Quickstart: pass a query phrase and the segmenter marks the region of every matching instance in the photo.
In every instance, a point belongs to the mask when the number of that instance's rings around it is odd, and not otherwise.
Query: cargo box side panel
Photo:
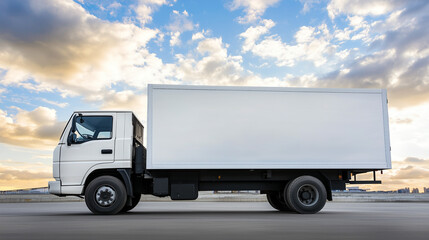
[[[148,169],[155,169],[342,169],[384,169],[390,167],[390,154],[387,150],[385,120],[387,113],[383,101],[383,92],[379,90],[334,90],[279,88],[172,87],[155,85],[149,87],[148,132]]]

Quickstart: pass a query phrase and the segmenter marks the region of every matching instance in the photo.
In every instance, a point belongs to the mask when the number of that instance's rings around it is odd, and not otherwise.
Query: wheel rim
[[[298,199],[300,203],[306,206],[312,206],[317,203],[317,202],[319,199],[319,193],[316,187],[310,184],[305,184],[298,189]]]
[[[114,189],[110,186],[105,185],[100,187],[99,187],[96,192],[96,201],[100,206],[107,207],[111,205],[115,202],[116,198],[116,193]]]

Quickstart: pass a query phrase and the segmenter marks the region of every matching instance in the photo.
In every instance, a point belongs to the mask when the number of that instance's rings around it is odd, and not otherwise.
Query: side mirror
[[[68,136],[67,141],[67,145],[70,146],[71,146],[71,144],[76,142],[76,139],[77,137],[75,133],[72,133]]]

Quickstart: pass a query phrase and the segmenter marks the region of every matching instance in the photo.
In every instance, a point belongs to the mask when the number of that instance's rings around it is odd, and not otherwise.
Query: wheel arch
[[[117,178],[125,185],[127,193],[127,195],[132,196],[133,192],[132,191],[132,186],[130,176],[127,170],[125,169],[98,169],[93,171],[89,174],[85,180],[83,188],[82,193],[85,193],[87,187],[90,182],[96,178],[102,176],[112,176]]]

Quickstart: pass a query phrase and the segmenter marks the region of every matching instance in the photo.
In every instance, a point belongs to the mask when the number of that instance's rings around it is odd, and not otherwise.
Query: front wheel
[[[96,178],[90,182],[85,191],[85,202],[88,208],[95,214],[116,214],[120,212],[124,207],[126,203],[127,197],[126,189],[124,185],[118,178],[111,176],[102,176]]]
[[[319,212],[324,206],[326,202],[327,198],[327,194],[326,189],[322,182],[318,179],[314,177],[310,176],[301,176],[296,178],[290,182],[289,187],[285,188],[284,195],[285,199],[287,199],[288,206],[298,213],[305,214],[310,214]]]

